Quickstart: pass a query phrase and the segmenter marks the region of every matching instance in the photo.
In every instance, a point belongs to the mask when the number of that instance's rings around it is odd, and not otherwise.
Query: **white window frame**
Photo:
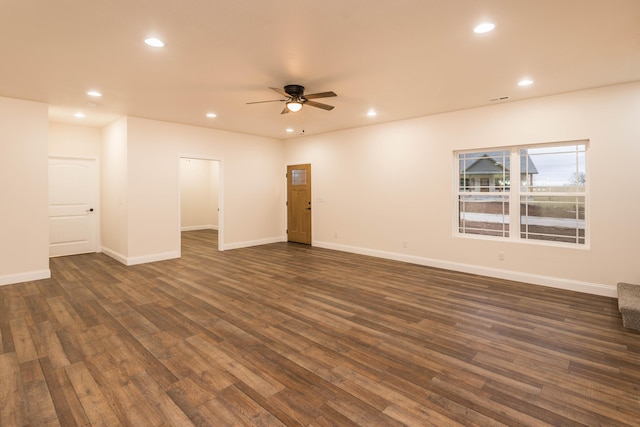
[[[454,174],[453,185],[453,235],[457,237],[486,240],[515,242],[535,245],[556,246],[567,247],[577,249],[590,249],[590,231],[589,182],[589,140],[576,140],[559,142],[499,147],[494,147],[453,151]],[[585,145],[585,183],[583,191],[563,192],[544,192],[544,196],[556,197],[575,196],[584,198],[584,243],[562,242],[549,240],[526,238],[521,237],[521,196],[541,195],[535,192],[523,191],[521,183],[521,168],[520,151],[524,149],[546,148]],[[468,191],[461,191],[460,178],[460,162],[459,155],[464,154],[482,153],[493,151],[509,151],[510,165],[509,173],[510,177],[509,191],[502,193],[488,193],[499,195],[508,194],[509,213],[508,217],[509,223],[509,232],[507,237],[460,232],[460,196],[470,195]]]

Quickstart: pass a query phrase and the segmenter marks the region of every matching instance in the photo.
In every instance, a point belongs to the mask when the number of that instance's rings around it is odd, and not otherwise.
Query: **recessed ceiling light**
[[[285,132],[289,133],[293,133],[294,131],[294,129],[292,128],[289,128],[285,129]]]
[[[101,97],[102,95],[99,91],[93,90],[91,90],[87,92],[87,95],[94,97]]]
[[[214,118],[218,116],[214,113],[208,113],[207,112],[206,117],[210,118]]]
[[[86,117],[84,113],[80,112],[78,112],[74,114],[74,117],[79,118],[84,118]]]
[[[155,47],[164,47],[164,42],[159,39],[151,37],[152,38],[149,38],[145,39],[145,43],[150,46]]]
[[[495,24],[487,22],[478,25],[474,28],[474,32],[479,34],[484,33],[490,32],[491,31],[495,28]]]
[[[527,79],[523,79],[518,82],[518,86],[528,86],[533,84],[533,80]]]
[[[366,114],[368,115],[366,116],[373,117],[377,115],[377,113],[373,110],[369,110]]]

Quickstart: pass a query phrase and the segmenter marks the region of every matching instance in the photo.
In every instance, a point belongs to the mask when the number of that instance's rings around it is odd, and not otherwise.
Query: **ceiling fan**
[[[313,99],[338,96],[332,91],[304,95],[304,86],[292,84],[284,86],[284,90],[272,87],[269,88],[286,98],[284,99],[250,102],[246,104],[254,104],[272,102],[286,102],[285,106],[281,113],[282,114],[286,114],[290,112],[296,112],[301,109],[303,105],[307,105],[323,109],[328,111],[333,109],[334,106],[310,100]]]

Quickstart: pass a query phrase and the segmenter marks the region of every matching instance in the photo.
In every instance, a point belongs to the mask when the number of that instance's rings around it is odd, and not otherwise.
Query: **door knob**
[[[87,210],[85,211],[87,212],[93,212],[94,210],[95,209],[91,208]]]

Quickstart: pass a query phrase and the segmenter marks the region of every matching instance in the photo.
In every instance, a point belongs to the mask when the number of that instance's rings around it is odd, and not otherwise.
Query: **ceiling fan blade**
[[[286,105],[285,106],[283,110],[282,110],[281,114],[288,114],[290,112]]]
[[[282,89],[278,88],[270,87],[268,88],[274,91],[287,98],[288,98],[292,97]]]
[[[307,101],[302,105],[307,105],[323,109],[329,111],[335,108],[334,107],[334,106],[329,105],[313,101]]]
[[[282,99],[280,100],[270,100],[262,101],[248,102],[245,104],[257,104],[261,103],[278,102],[282,102],[287,101],[286,99]]]
[[[329,97],[334,97],[338,95],[332,91],[317,93],[305,95],[302,96],[307,99],[311,99]]]

